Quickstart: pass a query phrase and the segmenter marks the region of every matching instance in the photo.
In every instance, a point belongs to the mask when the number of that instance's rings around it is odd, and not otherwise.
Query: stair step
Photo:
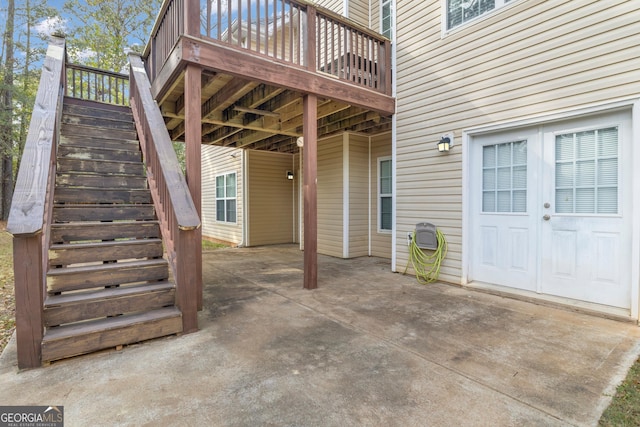
[[[162,239],[145,239],[143,240],[121,240],[101,242],[64,244],[54,244],[50,246],[49,253],[49,265],[67,265],[94,262],[100,262],[118,260],[157,258],[162,257],[163,253]]]
[[[53,211],[53,221],[57,223],[79,221],[112,221],[127,220],[131,221],[140,220],[156,220],[155,207],[151,204],[129,205],[110,205],[88,204],[66,204],[64,205],[55,205]]]
[[[119,188],[140,189],[148,189],[146,177],[138,176],[116,175],[102,175],[82,173],[78,173],[68,172],[70,173],[58,174],[56,177],[56,187],[85,187],[107,189]]]
[[[139,141],[134,139],[130,140],[124,139],[115,139],[111,138],[106,135],[102,137],[92,136],[64,135],[60,135],[60,147],[73,146],[81,147],[113,149],[130,150],[139,150]]]
[[[113,108],[110,104],[109,108],[102,108],[102,104],[93,106],[73,104],[70,98],[65,98],[63,109],[63,113],[71,115],[92,117],[113,120],[117,120],[127,122],[133,122],[133,115],[128,107]]]
[[[109,131],[117,129],[120,130],[135,130],[135,126],[133,120],[129,121],[115,120],[105,117],[99,117],[79,115],[63,113],[62,118],[62,124],[90,126],[98,130],[108,129]]]
[[[57,172],[62,173],[76,172],[97,173],[119,175],[127,175],[144,176],[145,172],[143,163],[139,161],[137,162],[130,162],[99,160],[76,159],[70,158],[58,158],[57,163]]]
[[[107,137],[114,139],[132,140],[136,139],[136,130],[109,129],[68,123],[61,123],[61,135],[72,136],[103,137]]]
[[[175,285],[168,281],[132,286],[102,289],[97,291],[70,293],[59,295],[47,296],[44,305],[44,319],[46,327],[99,318],[152,310],[174,305],[175,299]]]
[[[54,203],[117,203],[134,204],[139,203],[146,204],[152,202],[151,194],[148,189],[119,189],[113,190],[97,188],[63,187],[56,187],[54,194]]]
[[[131,144],[130,150],[112,149],[101,147],[82,147],[66,145],[58,147],[58,158],[69,158],[85,160],[106,160],[132,162],[141,162],[141,152],[139,146]]]
[[[180,311],[174,307],[169,307],[138,314],[120,316],[52,328],[47,328],[42,344],[42,361],[50,361],[70,357],[116,346],[130,344],[150,339],[182,332],[182,317]]]
[[[60,224],[52,224],[51,229],[51,243],[121,239],[133,239],[160,238],[161,234],[158,221],[134,221],[112,222],[87,221],[83,222]]]
[[[129,261],[98,265],[76,266],[50,269],[47,273],[47,289],[49,293],[63,292],[111,286],[130,283],[159,281],[167,279],[169,274],[167,261],[162,259]]]

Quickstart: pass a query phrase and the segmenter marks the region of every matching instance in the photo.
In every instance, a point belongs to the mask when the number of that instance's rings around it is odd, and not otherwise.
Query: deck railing
[[[356,85],[365,87],[387,94],[391,94],[391,54],[390,41],[381,35],[328,10],[302,0],[165,0],[150,39],[146,63],[148,74],[153,81],[181,35],[186,34],[199,37],[317,72],[327,73]]]
[[[53,37],[49,45],[43,67],[20,167],[17,178],[6,230],[13,235],[14,271],[16,310],[16,329],[18,360],[19,368],[33,368],[41,365],[41,344],[44,332],[43,313],[43,303],[46,291],[46,274],[48,263],[49,232],[48,228],[51,221],[53,203],[52,202],[56,170],[56,157],[63,90],[65,82],[65,61],[66,55],[64,39]]]
[[[147,170],[147,176],[162,231],[168,257],[177,286],[177,304],[182,311],[183,333],[191,332],[197,329],[198,294],[202,278],[197,276],[197,271],[192,264],[201,244],[199,232],[200,220],[179,164],[162,116],[151,95],[150,84],[140,57],[136,55],[130,55],[131,72],[130,76],[131,106]]]
[[[83,65],[75,64],[67,64],[66,69],[66,96],[81,99],[101,102],[118,105],[129,106],[129,77],[128,75],[111,72]]]

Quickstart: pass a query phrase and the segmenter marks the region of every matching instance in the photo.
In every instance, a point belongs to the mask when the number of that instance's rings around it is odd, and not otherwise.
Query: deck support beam
[[[303,133],[304,137],[303,160],[303,172],[304,178],[303,182],[304,200],[304,289],[316,289],[318,272],[317,253],[317,95],[305,95],[303,99]]]
[[[43,304],[44,292],[43,283],[42,234],[27,236],[14,236],[13,245],[15,288],[16,322],[16,330],[18,365],[20,369],[36,368],[40,366],[42,350],[41,345],[44,333],[43,326]]]
[[[186,164],[186,181],[198,215],[201,217],[201,153],[202,131],[201,122],[202,118],[201,109],[201,67],[189,63],[186,68],[185,75],[185,142]],[[202,310],[203,304],[202,261],[201,227],[196,230],[198,243],[196,247],[196,252],[192,255],[197,283],[191,284],[196,288],[197,298],[197,309]]]

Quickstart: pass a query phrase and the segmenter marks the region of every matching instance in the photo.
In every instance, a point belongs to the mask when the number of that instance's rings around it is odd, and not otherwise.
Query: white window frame
[[[394,8],[394,0],[380,0],[380,11],[379,15],[380,23],[380,33],[391,40],[393,40],[394,28],[395,21],[394,17],[395,13]],[[390,18],[390,23],[389,34],[388,36],[384,34],[383,25],[384,18],[383,14],[384,6],[388,4],[389,5],[390,15],[389,20]]]
[[[378,206],[377,213],[377,229],[378,233],[391,234],[393,230],[393,206],[391,212],[392,216],[391,221],[391,229],[382,229],[382,199],[387,198],[391,199],[393,205],[393,180],[394,182],[393,172],[393,162],[391,156],[385,156],[383,157],[377,157],[377,205]],[[385,161],[391,161],[391,177],[392,181],[391,186],[391,192],[387,193],[381,193],[381,164]]]
[[[237,200],[238,190],[238,176],[237,171],[230,171],[225,173],[217,174],[214,179],[215,191],[215,221],[219,223],[230,224],[237,224],[238,214],[238,204]],[[226,193],[227,183],[227,177],[230,175],[235,175],[235,197],[228,197]],[[234,200],[235,202],[235,221],[227,221],[227,201]],[[224,197],[219,197],[217,189],[217,181],[219,177],[224,177],[224,184],[225,192]],[[224,212],[224,220],[218,220],[218,209],[217,202],[220,200],[224,200],[225,207]]]
[[[450,0],[441,0],[441,15],[442,33],[445,35],[451,32],[465,27],[469,24],[482,20],[499,10],[518,2],[518,0],[495,0],[495,7],[492,9],[459,24],[451,28],[448,27],[448,13],[449,9],[448,7]],[[466,2],[481,1],[479,0],[466,0]]]

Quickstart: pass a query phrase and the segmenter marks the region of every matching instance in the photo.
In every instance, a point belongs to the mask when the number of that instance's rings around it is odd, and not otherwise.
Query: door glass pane
[[[493,169],[487,169],[483,170],[483,190],[495,190],[496,188],[496,173],[495,169],[491,168]]]
[[[574,158],[574,150],[573,135],[557,135],[556,138],[556,161],[560,161],[571,160]]]
[[[573,189],[556,189],[555,205],[557,213],[572,213],[574,208],[573,203]]]
[[[526,212],[526,190],[516,190],[518,191],[513,191],[513,201],[512,212]]]
[[[614,214],[618,212],[618,131],[617,127],[606,128],[565,134],[556,136],[555,146],[556,160],[555,169],[556,213],[607,214]]]
[[[573,187],[574,169],[574,163],[564,163],[556,162],[556,188],[565,187]]]
[[[511,212],[511,191],[498,191],[497,196],[497,212]]]
[[[595,192],[593,188],[577,188],[576,191],[576,201],[575,212],[578,213],[587,213],[587,214],[595,212]]]
[[[496,146],[495,145],[491,145],[489,146],[484,146],[483,149],[483,167],[486,168],[495,168],[496,164],[495,154],[496,150]]]
[[[512,162],[511,151],[511,144],[509,143],[507,144],[499,144],[497,147],[497,166],[511,166]]]
[[[592,159],[595,155],[596,144],[595,131],[590,131],[588,132],[580,132],[576,134],[577,159]]]
[[[579,180],[576,185],[583,186],[593,186],[595,183],[595,160],[589,160],[587,161],[580,161],[576,162],[576,178]]]
[[[495,191],[486,191],[484,192],[483,193],[483,206],[482,211],[485,212],[495,212],[496,210],[496,195]]]
[[[598,191],[598,201],[597,212],[601,214],[617,214],[617,203],[618,191],[616,186],[611,188],[600,188]]]
[[[611,159],[603,159],[598,162],[598,185],[603,186],[617,186],[618,176],[618,161],[616,157]]]
[[[483,146],[482,193],[482,212],[493,212],[517,213],[526,212],[527,186],[527,160],[526,141],[510,142]]]

